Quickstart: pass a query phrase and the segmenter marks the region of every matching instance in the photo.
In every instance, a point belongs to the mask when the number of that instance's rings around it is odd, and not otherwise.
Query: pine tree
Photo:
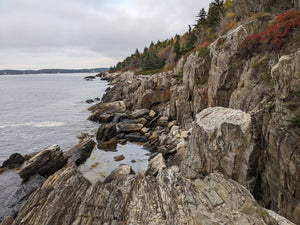
[[[204,8],[202,8],[196,17],[200,19],[198,19],[196,20],[197,24],[194,26],[197,27],[201,25],[205,25],[206,19],[207,14]]]

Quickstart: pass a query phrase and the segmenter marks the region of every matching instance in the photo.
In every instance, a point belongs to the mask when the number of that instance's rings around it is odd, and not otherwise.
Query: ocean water
[[[78,143],[76,136],[83,132],[91,132],[97,129],[98,125],[90,121],[86,120],[89,115],[88,108],[89,104],[85,103],[85,100],[97,97],[101,98],[105,90],[108,86],[107,82],[98,79],[93,81],[86,81],[82,78],[92,74],[39,74],[37,75],[14,75],[0,76],[0,165],[5,160],[13,153],[17,152],[23,155],[33,153],[53,144],[58,144],[64,151]]]
[[[109,84],[98,77],[92,81],[85,81],[83,77],[96,74],[36,74],[34,75],[14,75],[0,76],[0,166],[12,154],[17,152],[23,155],[29,154],[37,152],[51,145],[58,144],[64,152],[79,143],[79,139],[75,138],[83,132],[91,134],[94,134],[100,124],[86,120],[91,113],[86,109],[91,105],[84,102],[88,99],[101,98]],[[87,175],[92,180],[100,174],[102,176],[106,175],[120,164],[125,163],[129,164],[137,171],[144,171],[147,166],[148,151],[137,145],[131,143],[125,146],[119,145],[117,152],[105,152],[96,148],[85,166],[82,166],[82,173]],[[115,162],[113,157],[121,154],[125,155],[125,160],[119,162]],[[137,161],[132,164],[132,160]]]

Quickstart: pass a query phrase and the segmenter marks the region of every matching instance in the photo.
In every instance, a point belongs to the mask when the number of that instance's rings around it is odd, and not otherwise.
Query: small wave
[[[9,127],[13,127],[28,126],[32,126],[41,128],[42,127],[54,127],[61,126],[65,123],[62,122],[50,121],[46,121],[42,122],[31,122],[15,124],[1,125],[0,124],[0,129],[3,129]]]
[[[37,123],[32,126],[36,127],[56,127],[61,126],[65,123],[61,122],[47,121],[43,122]]]

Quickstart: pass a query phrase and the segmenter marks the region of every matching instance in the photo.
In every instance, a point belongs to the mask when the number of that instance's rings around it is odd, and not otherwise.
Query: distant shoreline
[[[0,75],[13,75],[30,74],[41,74],[43,73],[47,74],[64,73],[99,73],[110,70],[108,69],[110,68],[95,68],[91,69],[50,69],[32,70],[0,70]]]

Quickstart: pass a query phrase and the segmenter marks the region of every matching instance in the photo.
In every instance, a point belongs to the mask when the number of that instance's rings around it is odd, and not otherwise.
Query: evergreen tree
[[[201,25],[205,25],[206,19],[207,14],[204,8],[202,8],[196,17],[200,19],[197,19],[196,22],[197,22],[196,27],[197,27]]]
[[[180,36],[178,35],[176,35],[176,41],[174,45],[174,51],[176,55],[176,60],[178,60],[179,59],[181,55],[180,42]]]

